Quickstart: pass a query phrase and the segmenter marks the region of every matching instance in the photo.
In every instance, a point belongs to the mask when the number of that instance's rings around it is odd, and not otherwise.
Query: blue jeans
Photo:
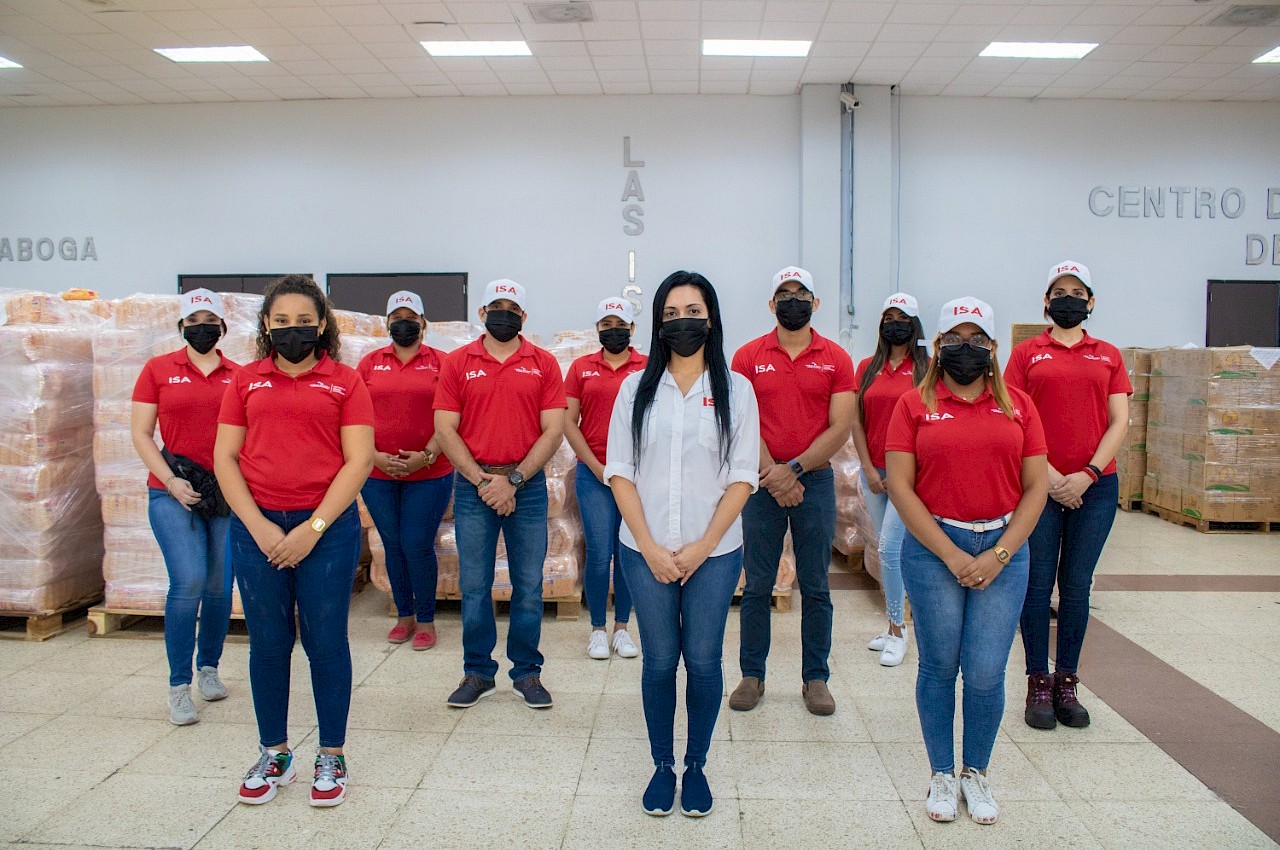
[[[798,506],[784,508],[763,488],[750,495],[743,512],[745,582],[740,610],[740,664],[743,675],[764,679],[771,638],[770,600],[776,580],[786,532],[790,526],[796,563],[796,575],[802,597],[801,643],[802,647],[802,681],[828,680],[833,616],[828,577],[836,514],[833,470],[827,468],[805,473],[799,480],[805,488],[804,499]]]
[[[611,571],[611,565],[621,564],[618,556],[621,516],[610,488],[599,481],[586,464],[578,460],[575,476],[576,495],[582,520],[586,547],[586,563],[584,573],[584,587],[592,628],[603,629],[606,624],[608,595],[611,573],[615,593],[614,606],[616,623],[623,624],[629,622],[632,605],[631,596],[619,565]]]
[[[901,550],[905,529],[896,508],[885,493],[871,493],[865,473],[860,471],[864,496],[877,538],[877,547],[881,569],[881,582],[886,604],[887,617],[894,625],[903,626],[905,613],[905,592],[901,570]],[[885,469],[878,469],[882,479],[885,474]]]
[[[919,655],[916,702],[932,772],[954,771],[955,682],[958,672],[963,671],[963,764],[981,771],[987,769],[1005,705],[1005,671],[1027,586],[1029,548],[1025,543],[984,591],[962,587],[943,562],[907,531],[902,548],[902,572],[913,607],[913,620]],[[996,545],[1004,529],[976,532],[939,523],[939,527],[962,550],[974,556]]]
[[[686,584],[657,582],[642,555],[626,546],[621,547],[621,564],[632,593],[644,650],[642,669],[642,699],[654,765],[674,765],[674,720],[676,704],[676,671],[682,656],[687,676],[686,705],[688,716],[688,735],[684,762],[686,766],[704,766],[723,696],[723,639],[729,607],[742,569],[742,549],[707,559]]]
[[[360,522],[354,502],[326,530],[308,556],[293,568],[280,569],[269,563],[238,516],[231,520],[230,549],[250,637],[249,675],[261,746],[274,747],[288,741],[287,723],[292,650],[300,627],[302,644],[309,660],[321,747],[340,747],[344,744],[352,687],[352,667],[348,639],[348,618],[352,588],[360,550]],[[313,510],[263,511],[264,516],[287,533],[311,519]]]
[[[431,623],[434,619],[438,573],[438,566],[435,551],[435,537],[450,498],[453,478],[452,474],[418,481],[400,481],[370,478],[363,487],[361,493],[383,544],[387,573],[398,615],[402,618],[412,616],[420,623]]]
[[[148,517],[166,564],[170,582],[165,603],[164,635],[170,673],[170,686],[189,685],[192,681],[192,657],[195,652],[197,667],[218,667],[228,629],[232,603],[232,572],[227,561],[227,540],[230,518],[224,517],[207,520],[187,510],[166,491],[149,488]]]
[[[543,611],[542,584],[548,537],[547,522],[548,501],[545,474],[540,472],[529,478],[516,495],[516,511],[503,518],[481,500],[477,488],[460,475],[455,478],[454,497],[455,530],[459,560],[459,582],[462,599],[464,673],[494,680],[499,666],[491,657],[497,641],[492,595],[498,533],[503,532],[511,583],[510,620],[506,653],[513,666],[509,674],[514,681],[540,674],[543,661],[539,646]]]
[[[1048,653],[1051,597],[1056,579],[1059,595],[1056,670],[1065,674],[1074,674],[1077,670],[1088,621],[1091,583],[1100,555],[1113,524],[1117,508],[1118,476],[1110,473],[1084,491],[1081,507],[1069,510],[1050,498],[1029,540],[1031,556],[1029,581],[1021,616],[1021,624],[1027,674],[1048,673]]]

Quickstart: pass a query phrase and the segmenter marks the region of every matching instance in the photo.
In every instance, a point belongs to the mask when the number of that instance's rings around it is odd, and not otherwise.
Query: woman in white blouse
[[[605,472],[624,522],[620,531],[621,565],[632,594],[644,650],[642,696],[655,773],[642,799],[645,813],[666,816],[674,810],[676,784],[674,746],[677,665],[683,655],[687,678],[688,733],[681,793],[681,813],[696,818],[710,813],[714,801],[703,771],[723,692],[722,649],[727,614],[742,568],[741,510],[758,483],[759,415],[751,383],[728,369],[723,350],[723,331],[716,292],[703,275],[679,270],[666,278],[653,298],[654,326],[647,369],[624,380],[614,406],[610,424]]]

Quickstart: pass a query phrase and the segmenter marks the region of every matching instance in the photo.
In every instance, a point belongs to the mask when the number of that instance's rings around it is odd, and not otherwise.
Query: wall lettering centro
[[[28,262],[33,260],[50,261],[56,258],[67,261],[75,261],[98,260],[94,237],[86,237],[80,242],[70,237],[65,237],[55,240],[49,237],[35,238],[21,237],[12,239],[0,236],[0,261]]]

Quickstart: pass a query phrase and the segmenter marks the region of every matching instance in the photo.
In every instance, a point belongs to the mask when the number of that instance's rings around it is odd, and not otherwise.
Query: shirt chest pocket
[[[701,408],[698,423],[698,441],[701,446],[715,452],[718,456],[720,448],[718,426],[715,408],[711,406],[705,406]]]

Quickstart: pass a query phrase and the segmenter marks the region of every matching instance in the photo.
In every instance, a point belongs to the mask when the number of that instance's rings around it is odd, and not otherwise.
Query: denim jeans
[[[348,618],[352,588],[360,550],[360,522],[354,502],[324,532],[309,555],[293,568],[280,569],[269,563],[238,516],[231,519],[230,550],[250,637],[249,673],[260,742],[266,748],[286,742],[292,652],[299,627],[303,647],[309,660],[321,747],[339,747],[344,744],[352,687],[352,666],[348,640]],[[310,520],[313,510],[262,511],[265,517],[287,533]]]
[[[886,604],[887,617],[894,625],[903,626],[905,614],[905,591],[901,571],[901,550],[905,529],[896,508],[886,494],[871,493],[865,473],[860,472],[864,496],[877,538],[877,547],[881,568],[881,582]],[[882,479],[885,474],[885,469],[878,469]]]
[[[513,665],[510,674],[513,680],[540,675],[543,658],[539,648],[543,610],[542,581],[548,541],[547,518],[548,502],[545,474],[540,472],[529,478],[516,495],[516,511],[503,518],[481,500],[477,488],[460,475],[455,478],[454,497],[455,530],[459,560],[459,582],[462,599],[464,673],[495,679],[499,664],[491,658],[497,639],[492,595],[498,534],[501,530],[505,541],[511,586],[510,617],[506,654]]]
[[[632,607],[631,596],[621,569],[619,556],[621,516],[610,488],[599,481],[586,464],[578,460],[575,475],[575,489],[583,526],[586,548],[586,562],[584,572],[584,587],[592,628],[602,629],[606,626],[608,596],[611,574],[614,588],[615,623],[625,624],[629,621]]]
[[[1027,674],[1048,672],[1048,653],[1051,597],[1056,579],[1059,595],[1056,670],[1065,674],[1076,673],[1089,617],[1090,592],[1093,575],[1116,515],[1118,494],[1118,476],[1104,475],[1084,492],[1081,507],[1069,510],[1050,498],[1029,540],[1031,556],[1029,581],[1021,618],[1021,625]]]
[[[435,537],[451,495],[453,475],[417,481],[401,481],[369,478],[363,487],[361,493],[383,543],[387,573],[399,617],[414,616],[418,623],[431,623],[434,619],[438,573],[435,545]]]
[[[902,548],[902,572],[913,607],[913,620],[919,655],[916,702],[932,771],[954,771],[955,682],[958,672],[963,671],[963,756],[965,766],[986,770],[1002,717],[1005,699],[1005,671],[1027,586],[1029,548],[1025,543],[984,591],[962,587],[943,562],[907,531]],[[1004,529],[976,532],[939,523],[940,528],[962,550],[975,556],[997,544]]]
[[[802,653],[802,681],[829,680],[828,657],[831,649],[833,612],[828,578],[836,514],[833,470],[827,468],[806,473],[799,478],[806,491],[800,505],[783,508],[763,487],[750,496],[743,510],[745,584],[740,609],[740,664],[743,675],[764,679],[771,638],[770,601],[777,575],[786,532],[790,526],[796,563],[796,575],[802,597],[801,639]]]
[[[621,565],[631,589],[644,650],[642,669],[642,699],[654,765],[674,765],[674,722],[676,703],[676,671],[682,656],[687,676],[686,705],[688,716],[688,733],[684,765],[704,765],[719,712],[724,687],[722,661],[725,625],[736,584],[742,571],[742,549],[707,559],[683,587],[679,582],[666,584],[657,582],[640,552],[621,546]]]
[[[227,561],[227,540],[230,517],[205,519],[187,510],[166,491],[149,488],[148,517],[166,564],[170,582],[165,603],[164,635],[172,686],[189,685],[193,679],[192,658],[195,652],[197,667],[218,667],[228,629],[232,603],[232,572]]]

